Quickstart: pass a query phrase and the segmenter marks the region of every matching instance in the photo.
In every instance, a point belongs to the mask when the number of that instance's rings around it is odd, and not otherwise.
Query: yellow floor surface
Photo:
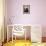
[[[11,40],[10,42],[4,44],[3,46],[46,46],[46,43],[31,43],[30,41],[26,41],[26,42],[23,40],[15,40],[17,41],[13,41],[13,44]]]
[[[14,40],[12,44],[12,41],[11,41],[7,43],[3,45],[5,46],[31,46],[31,42],[29,41],[20,40],[16,40],[15,42]]]

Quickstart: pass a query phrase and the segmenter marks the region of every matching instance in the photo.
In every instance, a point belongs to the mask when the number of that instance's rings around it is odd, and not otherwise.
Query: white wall
[[[12,21],[12,24],[38,24],[42,25],[43,35],[44,36],[46,36],[46,32],[45,34],[46,30],[46,0],[7,0],[7,9],[8,7],[7,12],[8,18],[7,16],[8,20],[8,24],[11,24]],[[23,14],[23,5],[30,5],[30,14]],[[10,17],[11,21],[10,23],[10,21],[8,17]],[[45,27],[45,28],[44,29],[44,27]]]

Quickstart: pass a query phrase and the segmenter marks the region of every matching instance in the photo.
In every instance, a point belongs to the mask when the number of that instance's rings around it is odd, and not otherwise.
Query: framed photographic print
[[[30,5],[23,5],[23,14],[30,14]]]

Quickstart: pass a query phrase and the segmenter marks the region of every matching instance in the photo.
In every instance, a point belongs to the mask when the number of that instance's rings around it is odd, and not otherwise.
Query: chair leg
[[[5,44],[2,42],[1,46],[3,46]]]
[[[15,37],[15,43],[16,41],[16,35]]]
[[[12,32],[12,44],[13,42],[13,30]]]
[[[25,32],[25,46],[26,46],[26,30]]]

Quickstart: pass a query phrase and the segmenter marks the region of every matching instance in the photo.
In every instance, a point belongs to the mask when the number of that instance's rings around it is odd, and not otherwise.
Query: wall
[[[0,41],[4,40],[3,39],[3,0],[0,0]]]
[[[40,24],[42,27],[43,37],[46,37],[46,0],[7,0],[7,9],[8,7],[7,12],[7,22],[8,20],[7,24]],[[30,5],[30,14],[23,14],[23,5]],[[9,18],[10,18],[10,19],[9,20]]]

